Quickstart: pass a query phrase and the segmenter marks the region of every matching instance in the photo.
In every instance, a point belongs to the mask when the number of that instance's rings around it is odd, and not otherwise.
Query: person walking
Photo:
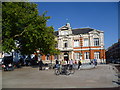
[[[73,60],[71,60],[73,59],[69,60],[70,71],[73,67]]]
[[[79,60],[78,63],[78,70],[80,70],[81,64],[82,66],[81,60]]]
[[[39,61],[39,70],[42,70],[42,66],[44,65],[42,59]]]
[[[97,65],[97,59],[94,59],[94,64],[96,68]]]

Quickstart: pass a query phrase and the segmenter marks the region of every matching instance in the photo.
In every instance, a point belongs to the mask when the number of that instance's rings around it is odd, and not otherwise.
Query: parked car
[[[112,63],[115,64],[120,64],[120,60],[112,60]]]
[[[13,59],[13,57],[11,56],[5,56],[2,60],[2,69],[5,71],[10,71],[14,70]]]
[[[2,65],[2,69],[5,71],[13,71],[14,69],[14,65],[10,63],[11,64],[4,64]]]
[[[120,64],[120,60],[116,60],[116,64]]]

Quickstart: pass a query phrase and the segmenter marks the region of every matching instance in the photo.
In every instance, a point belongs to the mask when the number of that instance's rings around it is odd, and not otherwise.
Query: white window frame
[[[94,52],[94,59],[100,59],[100,52]]]
[[[79,60],[80,58],[80,53],[74,53],[74,56],[75,60]]]
[[[74,40],[74,47],[79,47],[80,45],[80,44],[79,40]]]
[[[99,46],[100,45],[99,40],[99,38],[94,38],[94,46]]]
[[[84,55],[85,60],[86,59],[90,59],[90,53],[89,52],[85,52]]]
[[[85,46],[89,46],[89,39],[88,38],[84,38],[84,42],[83,45]]]
[[[62,42],[64,43],[63,44],[64,48],[67,48],[68,47],[68,41],[66,40]],[[66,45],[67,47],[65,47],[65,43]]]

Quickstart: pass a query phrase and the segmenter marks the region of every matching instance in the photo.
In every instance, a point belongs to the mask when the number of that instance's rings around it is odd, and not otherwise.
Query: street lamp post
[[[41,55],[39,50],[37,50],[37,58],[38,58],[37,62],[38,64],[41,59]]]
[[[14,58],[14,50],[12,48],[12,61]]]

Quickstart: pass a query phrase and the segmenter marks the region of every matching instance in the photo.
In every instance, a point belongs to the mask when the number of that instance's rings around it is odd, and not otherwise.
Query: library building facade
[[[56,30],[55,33],[54,33],[56,37],[57,38],[55,38],[58,43],[55,48],[60,50],[60,54],[59,55],[51,56],[42,56],[42,60],[45,61],[50,61],[50,60],[54,62],[56,59],[60,61],[63,60],[67,60],[67,61],[71,59],[76,60],[81,60],[82,63],[88,63],[92,60],[96,58],[98,63],[105,63],[105,59],[106,59],[105,55],[104,42],[104,32],[102,31],[90,28],[84,28],[72,29],[69,22],[68,24],[67,22],[67,24],[59,28],[57,32]]]

